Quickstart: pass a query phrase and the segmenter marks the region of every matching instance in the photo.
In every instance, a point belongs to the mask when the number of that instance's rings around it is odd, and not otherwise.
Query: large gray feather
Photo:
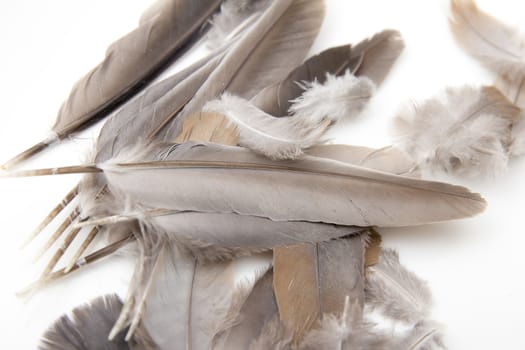
[[[119,161],[101,164],[111,189],[126,195],[141,206],[174,210],[240,214],[266,217],[276,221],[309,221],[354,226],[402,226],[456,219],[477,214],[485,208],[485,202],[481,197],[462,187],[401,177],[324,159],[308,156],[293,162],[272,161],[241,148],[209,144],[189,143],[170,146],[152,152],[144,157],[128,158],[126,165]],[[327,199],[319,202],[320,195]]]

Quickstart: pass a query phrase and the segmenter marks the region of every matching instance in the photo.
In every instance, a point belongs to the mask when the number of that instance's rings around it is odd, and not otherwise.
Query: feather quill
[[[396,144],[413,157],[420,167],[432,170],[440,170],[448,173],[471,176],[493,176],[506,169],[511,138],[511,127],[518,120],[520,110],[501,94],[497,89],[490,87],[474,88],[469,86],[460,88],[450,88],[444,91],[442,96],[430,99],[420,104],[407,104],[394,120],[394,130],[397,140]]]

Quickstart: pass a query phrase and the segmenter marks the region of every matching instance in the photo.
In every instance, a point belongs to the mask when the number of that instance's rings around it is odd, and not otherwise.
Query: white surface
[[[482,193],[489,202],[489,210],[476,218],[451,223],[406,229],[382,230],[385,246],[397,248],[404,263],[429,282],[435,297],[434,317],[445,325],[446,343],[450,349],[525,349],[525,283],[522,276],[525,265],[522,216],[525,212],[523,176],[525,172],[525,158],[513,160],[507,173],[491,180],[468,181],[452,179]],[[60,105],[74,82],[102,59],[106,46],[135,26],[141,12],[152,0],[125,0],[55,1],[19,0],[0,2],[0,40],[2,51],[0,58],[1,98],[0,163],[46,136]],[[408,100],[428,97],[450,85],[473,84],[490,84],[492,76],[456,47],[447,25],[448,1],[371,0],[363,1],[327,0],[327,16],[320,35],[311,52],[316,52],[333,45],[358,41],[385,28],[393,28],[401,31],[406,41],[406,50],[368,108],[359,118],[343,123],[333,135],[336,141],[376,147],[390,144],[389,124],[400,104]],[[125,295],[126,285],[131,273],[132,263],[123,258],[112,258],[36,294],[30,299],[19,299],[13,294],[33,279],[43,268],[45,259],[33,265],[30,260],[45,238],[40,239],[22,251],[17,249],[23,239],[78,180],[77,175],[29,179],[0,179],[1,236],[0,273],[0,323],[2,348],[35,349],[38,338],[51,321],[67,310],[102,293],[115,292]],[[44,167],[77,164],[86,158],[90,142],[98,134],[92,130],[29,163],[27,167]],[[525,2],[479,0],[480,7],[511,23],[519,23],[525,10]]]

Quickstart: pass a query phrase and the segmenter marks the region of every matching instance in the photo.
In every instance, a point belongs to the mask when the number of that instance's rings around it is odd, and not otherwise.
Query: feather
[[[74,309],[70,315],[67,314],[60,317],[43,335],[39,349],[68,350],[86,350],[103,349],[108,350],[115,349],[121,349],[123,350],[144,348],[140,346],[148,343],[137,344],[135,341],[129,343],[124,340],[124,334],[120,334],[111,341],[107,339],[112,326],[116,320],[122,307],[122,303],[117,295],[106,295],[95,299],[86,305]]]
[[[361,237],[355,237],[351,244],[346,239],[340,247],[331,242],[285,247],[274,248],[275,292],[278,301],[281,318],[288,327],[294,330],[295,343],[300,342],[304,337],[317,323],[322,315],[331,313],[330,320],[336,320],[342,311],[343,302],[347,296],[353,308],[353,313],[357,318],[361,313],[354,309],[362,310],[364,294],[364,265],[368,266],[377,263],[379,252],[380,236],[374,231],[370,231],[371,235],[372,249],[366,249]],[[362,147],[350,147],[343,145],[319,145],[309,150],[310,154],[324,156],[351,164],[357,164],[387,171],[399,171],[403,173],[414,167],[413,162],[401,153],[390,147],[379,150],[373,150]],[[336,271],[344,271],[348,273],[335,276],[329,273],[321,273],[327,268],[321,266],[326,257],[322,258],[323,254],[335,260],[330,268]],[[344,280],[355,288],[347,286],[336,291],[341,294],[334,297],[330,292],[335,282],[330,281],[330,277]],[[331,295],[331,298],[339,302],[339,307],[333,308],[323,307],[321,302],[323,294]],[[346,267],[340,268],[334,267],[340,264]],[[325,279],[319,278],[324,275],[329,276]],[[362,235],[367,236],[369,232],[365,231]],[[345,252],[342,256],[337,252]],[[353,268],[348,271],[349,266]]]
[[[394,127],[398,145],[415,159],[420,167],[432,170],[441,170],[445,172],[470,176],[492,176],[506,169],[508,158],[508,151],[511,141],[511,127],[519,117],[520,110],[504,97],[497,89],[490,87],[474,88],[469,86],[460,88],[450,88],[444,91],[443,95],[418,104],[407,105],[395,118]]]
[[[278,315],[278,311],[272,286],[273,271],[269,269],[261,275],[251,289],[239,292],[226,317],[221,329],[218,329],[213,339],[212,345],[212,349],[216,350],[243,349],[249,349],[253,342],[257,343],[257,340],[265,327],[269,322],[274,322],[275,316]]]
[[[308,332],[318,321],[323,314],[330,314],[339,315],[343,313],[345,303],[345,299],[350,299],[352,304],[362,310],[364,302],[364,259],[365,243],[362,235],[357,235],[350,238],[330,241],[313,244],[274,249],[274,289],[281,319],[284,325],[293,332],[295,344],[299,343]]]
[[[380,84],[403,49],[404,44],[398,31],[387,30],[375,35],[370,39],[365,40],[354,46],[346,45],[328,49],[310,58],[291,72],[281,82],[268,86],[257,94],[252,100],[255,105],[267,113],[277,117],[288,116],[291,103],[304,93],[304,86],[315,84],[315,86],[324,84],[328,77],[339,77],[344,76],[349,72],[358,77],[368,77],[376,85]]]
[[[98,165],[103,170],[111,189],[125,194],[142,206],[181,211],[228,213],[265,217],[275,221],[304,221],[356,226],[401,226],[455,219],[476,214],[483,210],[485,203],[481,197],[462,187],[401,177],[324,159],[307,156],[293,162],[273,161],[238,147],[189,142],[179,145],[162,147],[142,157],[127,159],[128,164],[122,163],[124,158]],[[318,200],[312,201],[321,194],[328,199],[320,207]],[[141,185],[141,181],[147,181],[148,186]]]
[[[317,145],[310,148],[306,151],[307,154],[315,157],[331,159],[359,166],[393,174],[415,177],[420,177],[417,165],[407,154],[392,146],[388,146],[380,149],[374,149],[366,147],[337,144],[331,144],[329,145]]]
[[[296,118],[276,118],[263,112],[246,100],[225,93],[220,100],[208,102],[204,107],[205,111],[223,114],[237,127],[239,134],[239,144],[273,159],[295,159],[303,154],[303,149],[310,147],[317,142],[332,121],[325,116],[312,120]]]
[[[305,92],[294,101],[290,108],[291,118],[276,118],[259,109],[248,101],[228,94],[223,94],[221,99],[208,102],[204,107],[205,111],[221,113],[226,116],[239,130],[239,144],[273,159],[295,159],[303,154],[303,150],[317,143],[328,126],[345,117],[353,116],[359,112],[371,96],[374,85],[366,78],[356,78],[349,73],[339,77],[328,76],[324,84],[314,82],[305,86]]]
[[[304,93],[300,96],[293,100],[289,110],[291,115],[303,120],[319,120],[325,118],[329,118],[334,121],[339,121],[345,117],[357,115],[363,108],[373,95],[375,88],[375,84],[369,79],[365,77],[356,77],[348,71],[343,75],[338,77],[328,74],[323,84],[316,81],[303,83]]]
[[[235,282],[233,263],[228,262],[204,265],[196,262],[195,258],[181,250],[171,243],[163,241],[159,253],[153,263],[157,267],[152,270],[154,274],[148,277],[152,285],[145,291],[144,285],[140,284],[132,293],[132,300],[144,299],[143,311],[133,317],[139,316],[141,323],[159,349],[189,348],[194,349],[209,349],[213,336],[229,309],[232,301]],[[134,295],[142,292],[145,294],[140,297]],[[140,311],[135,307],[135,312]]]
[[[507,77],[499,76],[496,80],[495,85],[511,102],[521,109],[520,118],[513,124],[511,132],[511,142],[509,148],[510,155],[517,156],[525,154],[525,88],[524,90],[525,82],[525,76]]]
[[[366,298],[367,304],[377,309],[392,319],[414,324],[428,318],[432,301],[430,290],[426,283],[422,281],[413,273],[405,268],[400,264],[397,252],[385,249],[381,252],[379,263],[369,268],[367,275],[366,290]]]
[[[381,350],[385,349],[394,350],[422,350],[445,349],[440,331],[440,327],[436,324],[432,322],[418,324],[404,332],[398,334],[380,329],[370,322],[363,321],[350,313],[345,317],[336,317],[332,315],[325,316],[320,324],[320,327],[311,331],[306,337],[299,347],[300,350],[313,350],[317,349],[330,350]]]
[[[180,133],[181,123],[184,118],[200,111],[206,102],[219,97],[222,93],[227,92],[248,99],[252,97],[262,88],[278,81],[303,60],[319,30],[324,14],[324,2],[320,0],[284,0],[273,2],[243,37],[233,45],[217,67],[197,92],[191,101],[184,107],[179,116],[166,125],[163,132],[163,140],[172,141]]]
[[[521,91],[525,80],[525,36],[516,29],[509,26],[477,8],[476,3],[472,0],[453,0],[451,4],[452,16],[450,21],[451,27],[456,39],[463,48],[488,68],[498,74],[495,85],[509,100],[522,109],[525,107],[525,94]],[[519,119],[512,128],[511,143],[509,147],[510,155],[520,155],[525,153],[525,134],[524,117],[522,113]]]
[[[269,6],[270,0],[224,0],[221,5],[220,12],[211,18],[210,21],[212,25],[207,34],[207,46],[213,49],[221,46],[230,33],[247,18],[251,15],[259,13],[265,10]]]
[[[52,129],[55,137],[45,141],[7,162],[3,167],[8,168],[40,151],[48,145],[88,126],[99,119],[105,116],[151,81],[181,50],[194,36],[201,27],[219,7],[221,0],[210,1],[206,0],[190,1],[184,0],[165,0],[158,4],[154,11],[155,15],[148,14],[136,29],[109,46],[104,60],[74,85],[69,96],[60,109],[55,123]]]
[[[515,29],[510,27],[478,9],[474,0],[452,0],[451,5],[451,14],[450,23],[452,31],[458,43],[462,46],[464,50],[477,59],[488,68],[499,74],[511,77],[518,76],[522,77],[525,76],[525,37]]]

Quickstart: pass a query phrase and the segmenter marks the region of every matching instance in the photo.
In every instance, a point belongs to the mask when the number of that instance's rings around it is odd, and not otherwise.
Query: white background
[[[466,185],[483,194],[490,204],[487,211],[476,218],[450,223],[415,228],[382,230],[385,246],[397,248],[404,263],[429,282],[436,298],[432,316],[445,325],[446,343],[450,349],[525,349],[525,283],[522,276],[525,266],[523,218],[525,214],[525,159],[513,159],[507,172],[494,179],[476,180],[448,179]],[[107,45],[134,27],[142,11],[152,0],[76,0],[19,0],[0,2],[0,102],[0,163],[48,134],[60,105],[74,82],[102,59]],[[333,45],[356,42],[386,28],[401,30],[406,42],[406,50],[368,108],[356,119],[342,123],[332,135],[335,141],[377,147],[390,144],[390,122],[401,104],[412,99],[419,100],[434,95],[445,87],[466,84],[490,84],[493,77],[457,47],[449,31],[447,21],[449,3],[444,0],[421,1],[413,0],[369,0],[365,1],[327,0],[327,16],[312,54]],[[0,329],[2,348],[34,349],[39,337],[52,320],[73,307],[103,293],[117,292],[124,296],[133,263],[122,257],[112,258],[41,291],[29,299],[16,297],[14,293],[35,278],[49,256],[33,265],[32,257],[56,224],[46,231],[45,235],[24,250],[17,249],[23,239],[78,180],[77,175],[29,179],[0,179]],[[26,167],[44,167],[77,164],[86,159],[96,131],[92,129],[30,163]],[[500,18],[525,29],[525,3],[509,0],[479,0],[479,6]]]

